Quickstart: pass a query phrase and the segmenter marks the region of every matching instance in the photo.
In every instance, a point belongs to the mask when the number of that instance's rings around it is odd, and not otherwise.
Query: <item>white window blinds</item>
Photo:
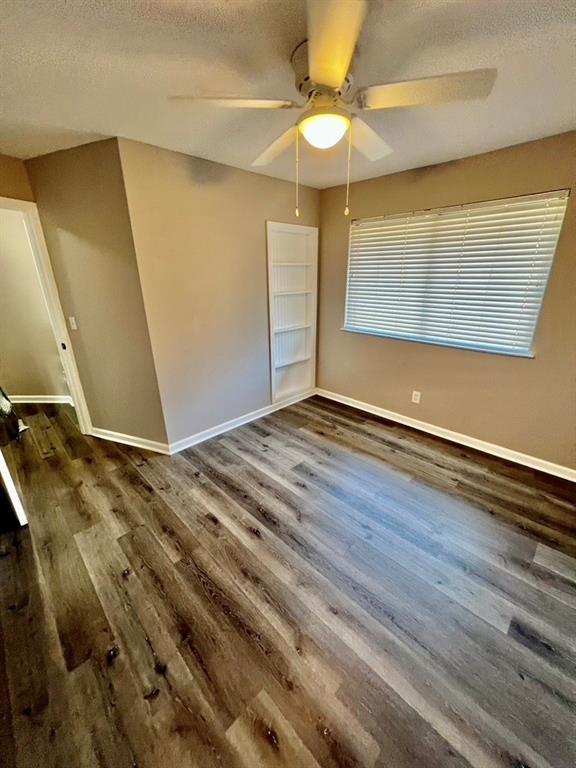
[[[522,356],[531,356],[533,338],[568,198],[567,190],[373,219],[358,220],[351,223],[345,323],[346,330],[395,338]]]

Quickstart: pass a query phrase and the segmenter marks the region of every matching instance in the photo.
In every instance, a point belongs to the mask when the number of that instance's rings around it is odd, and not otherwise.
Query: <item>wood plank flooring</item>
[[[8,456],[26,500],[31,528],[0,539],[0,762],[4,768],[213,768],[574,768],[576,760],[576,486],[472,451],[318,398],[312,398],[169,458],[81,436],[68,406],[26,407],[30,430]]]

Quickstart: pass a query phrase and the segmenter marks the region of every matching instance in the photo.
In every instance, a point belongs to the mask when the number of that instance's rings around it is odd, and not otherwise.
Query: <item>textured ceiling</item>
[[[289,58],[294,47],[306,37],[304,0],[0,0],[0,152],[25,158],[109,136],[124,136],[246,169],[265,146],[293,122],[297,112],[225,111],[201,105],[168,101],[169,94],[224,95],[296,98]],[[369,113],[365,119],[392,145],[393,154],[373,164],[353,153],[353,179],[360,179],[454,159],[576,128],[576,2],[572,0],[372,0],[353,66],[354,82],[366,85],[480,67],[498,67],[498,78],[492,95],[485,101]],[[303,145],[301,181],[322,188],[345,181],[345,148],[322,153]],[[259,172],[285,179],[294,178],[294,154],[290,151]]]

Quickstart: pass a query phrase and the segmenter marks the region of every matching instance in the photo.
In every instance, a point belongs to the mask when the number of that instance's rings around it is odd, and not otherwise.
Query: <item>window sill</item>
[[[500,356],[528,359],[534,359],[535,355],[533,351],[526,352],[524,351],[502,350],[471,346],[464,344],[437,341],[433,341],[405,336],[386,334],[374,331],[364,330],[343,326],[339,329],[344,332],[387,339],[388,340],[415,343],[454,349],[458,349],[470,352],[479,352],[485,354],[492,354]]]

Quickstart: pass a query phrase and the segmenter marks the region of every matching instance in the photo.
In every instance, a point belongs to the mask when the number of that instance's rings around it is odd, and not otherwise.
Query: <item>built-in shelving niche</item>
[[[315,382],[315,372],[317,281],[317,229],[309,227],[268,222],[268,271],[269,275],[271,362],[272,394],[274,403],[313,389]]]

